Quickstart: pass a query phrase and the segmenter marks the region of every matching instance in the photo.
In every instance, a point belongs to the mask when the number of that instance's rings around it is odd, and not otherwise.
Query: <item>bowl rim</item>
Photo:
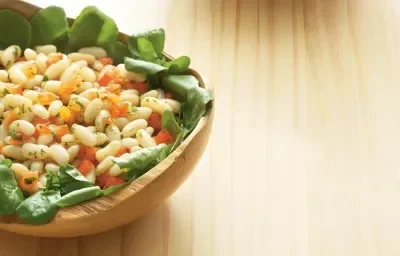
[[[199,82],[199,86],[210,91],[214,98],[210,105],[209,109],[196,125],[194,129],[191,133],[169,156],[154,167],[122,189],[106,196],[102,196],[92,200],[68,207],[58,209],[56,216],[50,222],[38,226],[19,222],[14,219],[10,220],[6,218],[6,220],[0,218],[0,226],[26,226],[27,228],[38,227],[43,227],[77,219],[82,220],[102,213],[108,211],[130,198],[134,196],[151,183],[155,182],[184,152],[187,147],[190,143],[206,125],[208,122],[212,122],[212,117],[215,110],[215,96],[213,86],[208,78],[203,74],[193,68],[188,68],[187,75],[193,75]],[[0,2],[0,10],[7,9],[14,11],[25,17],[27,16],[21,12],[21,8],[28,9],[33,9],[32,13],[35,13],[43,8],[27,2],[10,0],[5,0]],[[125,43],[130,36],[119,31],[119,39]],[[175,58],[165,52],[162,53],[169,61]],[[104,207],[90,207],[95,205],[100,204]],[[74,21],[75,19],[67,17],[69,21]]]

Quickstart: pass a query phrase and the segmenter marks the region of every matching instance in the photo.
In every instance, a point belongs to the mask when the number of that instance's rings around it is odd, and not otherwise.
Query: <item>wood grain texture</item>
[[[400,254],[400,206],[400,158],[398,152],[400,141],[400,103],[398,99],[400,80],[398,69],[400,62],[400,3],[396,0],[272,0],[191,0],[101,1],[87,0],[84,4],[95,4],[115,18],[124,32],[139,28],[163,26],[168,31],[167,51],[176,56],[186,54],[192,57],[194,67],[209,75],[215,86],[217,102],[213,136],[207,152],[191,177],[168,201],[140,220],[125,227],[94,236],[63,240],[33,238],[0,232],[0,255],[39,255],[208,256],[277,255],[320,256],[391,256]],[[57,4],[63,5],[71,16],[76,15],[84,3],[71,5],[71,1],[61,0]],[[44,6],[51,4],[51,0],[37,0],[32,2]]]

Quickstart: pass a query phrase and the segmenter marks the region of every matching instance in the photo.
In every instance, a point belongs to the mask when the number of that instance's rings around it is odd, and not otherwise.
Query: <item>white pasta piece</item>
[[[139,96],[134,94],[121,94],[120,97],[120,101],[127,101],[132,103],[132,105],[137,106],[139,105]]]
[[[45,145],[38,145],[31,143],[25,143],[22,147],[22,154],[24,158],[35,160],[41,160],[45,159],[50,155],[48,154],[49,148]]]
[[[72,133],[75,137],[77,139],[83,144],[86,146],[92,147],[96,145],[97,139],[97,138],[96,134],[93,134],[90,130],[85,127],[80,125],[74,124],[71,128]]]
[[[139,92],[137,90],[133,89],[129,89],[121,91],[120,95],[131,94],[139,95]]]
[[[28,61],[31,60],[36,60],[37,54],[37,52],[36,51],[29,48],[26,48],[24,51],[24,56]]]
[[[49,115],[52,117],[53,117],[57,116],[60,112],[60,110],[63,105],[62,101],[58,100],[54,100],[56,101],[51,102],[48,108]]]
[[[93,88],[93,83],[89,82],[83,82],[81,83],[80,83],[79,87],[74,91],[79,94],[89,89]]]
[[[28,122],[32,122],[33,119],[35,115],[33,112],[27,111],[29,112],[24,112],[20,118],[22,120],[24,120]]]
[[[108,141],[108,138],[106,134],[104,133],[98,132],[95,134],[96,138],[96,146],[98,146],[102,145]]]
[[[149,126],[150,127],[146,127],[145,130],[151,135],[153,135],[154,131],[154,128]]]
[[[132,72],[127,71],[124,64],[120,64],[116,66],[119,69],[120,73],[121,76],[128,79],[128,80],[138,82],[143,82],[146,80],[146,76],[145,75]]]
[[[118,130],[122,130],[129,122],[129,120],[127,118],[123,117],[120,117],[112,119],[114,124],[120,129]]]
[[[100,162],[106,158],[108,156],[116,156],[120,150],[122,146],[120,141],[111,141],[107,146],[101,149],[96,152],[96,159]]]
[[[106,57],[107,55],[107,53],[103,48],[99,47],[85,47],[78,50],[79,53],[83,53],[92,55],[97,59],[102,57]]]
[[[136,138],[138,141],[141,147],[146,148],[153,147],[157,146],[157,145],[154,140],[148,132],[144,129],[139,129],[136,134]]]
[[[28,80],[24,85],[24,88],[29,89],[31,89],[36,86],[39,87],[40,87],[43,81],[43,75],[35,75],[35,76],[29,79]]]
[[[38,69],[38,73],[40,74],[44,74],[47,68],[47,64],[48,58],[44,53],[39,53],[36,58],[36,64]]]
[[[135,146],[138,146],[139,144],[137,140],[133,138],[123,138],[121,141],[122,146],[127,148],[131,148]]]
[[[57,51],[57,49],[55,45],[44,45],[40,46],[36,46],[35,48],[36,52],[40,54],[41,53],[46,54],[44,55],[49,55],[51,53],[56,53]]]
[[[83,81],[90,82],[95,82],[96,80],[96,76],[94,72],[91,68],[87,67],[84,67],[79,70],[80,77],[81,76],[83,80]]]
[[[79,61],[75,61],[71,63],[71,65],[75,65],[74,64],[79,66],[80,68],[85,67],[89,66],[88,65],[87,61],[85,60],[77,60]]]
[[[5,70],[0,70],[0,81],[3,82],[8,82],[9,78],[8,72]]]
[[[92,88],[88,89],[80,93],[79,95],[88,99],[89,99],[89,97],[90,93],[94,92],[98,93],[98,89],[96,88]]]
[[[77,156],[79,152],[80,148],[80,146],[78,145],[74,145],[70,147],[67,150],[67,151],[69,155],[69,162],[72,162]]]
[[[17,178],[20,178],[24,173],[28,173],[29,171],[29,169],[25,166],[23,164],[17,163],[13,163],[11,166],[11,168],[15,174]]]
[[[157,90],[158,94],[157,98],[160,99],[164,98],[165,96],[165,94],[163,90],[159,88]]]
[[[31,100],[32,102],[36,102],[39,94],[38,92],[33,90],[27,89],[25,89],[22,94],[25,97]]]
[[[79,95],[73,94],[71,94],[70,100],[77,102],[78,104],[83,106],[86,109],[90,103],[90,101],[86,98]]]
[[[116,176],[120,175],[125,172],[126,172],[126,168],[121,169],[117,164],[115,164],[110,168],[109,173],[109,175],[112,176]]]
[[[21,55],[21,49],[19,46],[15,45],[12,45],[7,48],[6,48],[1,56],[2,57],[1,60],[2,64],[6,67],[9,67],[15,63],[16,59],[20,57]]]
[[[79,77],[79,75],[78,73],[81,68],[78,63],[73,63],[63,72],[60,78],[61,83],[62,82],[66,82],[72,80],[74,78]]]
[[[90,54],[78,53],[70,53],[72,54],[68,54],[68,56],[74,63],[74,61],[85,60],[89,65],[93,63],[95,61],[95,57],[94,56]]]
[[[164,111],[168,110],[171,111],[172,111],[171,107],[166,103],[156,98],[150,97],[145,97],[141,102],[141,106],[150,108],[153,111],[161,115],[163,115]]]
[[[158,98],[158,91],[156,90],[151,90],[145,93],[140,96],[140,101],[141,101],[146,97],[151,97]]]
[[[56,144],[49,147],[49,154],[59,165],[66,164],[69,162],[70,158],[68,151],[62,146],[58,144]]]
[[[47,163],[45,166],[45,171],[48,173],[52,173],[56,175],[58,175],[58,173],[60,166],[56,164],[52,163]]]
[[[40,135],[37,140],[37,144],[42,145],[49,145],[52,141],[53,143],[54,137],[52,134],[42,134],[44,135]]]
[[[177,101],[172,99],[158,99],[161,101],[169,105],[173,113],[180,113],[180,102]]]
[[[62,136],[61,141],[62,144],[68,147],[70,147],[77,144],[77,141],[74,135],[70,134],[64,134],[66,135]]]
[[[135,108],[129,111],[128,110],[128,115],[127,117],[129,121],[131,121],[139,119],[143,119],[148,120],[152,112],[152,109],[147,107],[135,107]]]
[[[31,171],[35,171],[42,172],[44,169],[44,162],[42,161],[36,161],[36,160],[31,162],[28,168]]]
[[[50,81],[43,82],[42,85],[43,91],[50,92],[51,92],[58,95],[60,91],[61,85],[61,81],[55,80],[48,80]]]
[[[7,145],[2,148],[2,154],[7,157],[22,161],[26,159],[22,153],[22,147],[13,145]]]
[[[46,187],[47,181],[46,175],[45,174],[41,174],[38,179],[39,182],[42,187]]]
[[[121,133],[119,129],[116,125],[108,125],[106,129],[106,134],[110,142],[111,141],[117,140],[120,141],[121,139]]]
[[[92,168],[92,169],[85,177],[88,181],[94,184],[96,180],[95,169],[96,168]]]
[[[22,133],[28,136],[32,136],[35,132],[35,128],[34,125],[24,120],[16,120],[11,123],[9,127],[9,133],[11,134],[16,132],[18,133]]]
[[[93,133],[97,133],[97,130],[95,126],[87,126],[87,130],[88,129]]]
[[[0,142],[3,142],[4,140],[9,134],[8,130],[4,124],[1,124],[0,127]]]
[[[22,67],[23,66],[22,63],[18,63],[14,65],[8,70],[9,78],[13,84],[25,84],[27,81],[28,80],[26,76],[23,72]]]
[[[29,142],[34,143],[36,143],[35,138],[31,137],[27,140],[22,140],[20,141],[16,140],[12,140],[14,139],[10,136],[8,136],[4,138],[4,140],[5,144],[20,145],[22,145]]]
[[[99,60],[95,60],[93,64],[92,63],[92,68],[97,71],[101,71],[104,67],[104,66]]]
[[[64,71],[68,68],[70,63],[69,62],[68,60],[61,60],[49,66],[44,73],[48,78],[49,80],[53,80],[59,78]]]
[[[0,116],[3,116],[4,112],[4,104],[2,103],[0,103]]]
[[[95,126],[98,132],[104,132],[106,124],[105,123],[105,119],[111,116],[110,112],[108,110],[104,110],[104,109],[100,111],[96,117],[95,122]]]
[[[125,126],[122,131],[122,134],[125,138],[134,136],[138,130],[143,129],[147,127],[147,121],[143,119],[140,119],[132,121]]]
[[[43,105],[39,104],[34,104],[32,107],[32,112],[36,115],[44,119],[48,119],[50,116],[48,111]]]
[[[134,146],[130,148],[130,152],[133,153],[142,149],[144,149],[142,147],[138,146]]]
[[[108,156],[105,158],[96,166],[95,171],[96,176],[99,176],[103,174],[108,171],[110,167],[114,164],[113,161],[116,158],[112,156]]]
[[[93,100],[92,100],[87,107],[84,113],[84,119],[85,123],[89,125],[94,123],[95,119],[98,114],[102,109],[103,104],[101,100],[97,98]]]

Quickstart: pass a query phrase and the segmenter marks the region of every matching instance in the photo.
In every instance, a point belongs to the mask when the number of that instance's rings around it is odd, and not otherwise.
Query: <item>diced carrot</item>
[[[166,129],[162,129],[155,137],[155,141],[157,145],[162,143],[169,144],[174,142],[174,138],[173,137]]]
[[[57,124],[58,122],[58,121],[57,117],[51,117],[48,119],[51,124]]]
[[[113,65],[113,59],[109,57],[100,57],[99,60],[104,66],[109,65]]]
[[[84,176],[88,175],[92,170],[94,167],[94,165],[90,162],[84,159],[82,160],[81,160],[79,165],[78,168],[79,172]]]
[[[109,84],[109,91],[115,94],[119,95],[121,90],[121,85],[117,83],[113,83]]]
[[[38,95],[37,102],[42,105],[50,105],[50,103],[59,98],[52,92],[40,92]]]
[[[110,68],[98,81],[99,85],[102,86],[106,86],[115,78],[116,78],[118,72],[116,68]]]
[[[51,123],[52,122],[48,119],[46,119],[36,116],[35,116],[32,121],[32,124],[35,126],[39,124],[42,124],[47,125]]]
[[[51,129],[47,126],[49,125],[43,124],[38,124],[35,126],[37,131],[38,131],[39,135],[47,135],[52,133]]]
[[[38,171],[29,171],[31,172],[26,172],[21,174],[19,181],[19,186],[21,189],[22,190],[27,192],[31,194],[35,193],[37,189],[38,175]]]
[[[55,54],[57,55],[53,55],[49,56],[47,61],[46,62],[46,66],[48,67],[53,64],[63,59],[63,55],[60,53]]]
[[[80,77],[74,77],[74,78],[68,81],[62,83],[60,87],[60,95],[69,95],[73,93],[78,87],[78,85],[82,82],[82,78]]]
[[[113,124],[113,120],[112,120],[111,116],[107,116],[109,117],[103,118],[104,123],[107,124]]]
[[[170,92],[165,92],[164,98],[165,97],[167,99],[172,99],[172,93]]]
[[[21,114],[20,112],[21,112],[19,108],[15,108],[7,115],[8,116],[4,118],[3,122],[4,126],[8,128],[9,125],[14,121],[18,119],[19,119],[19,118]]]
[[[98,92],[89,92],[88,95],[88,99],[90,100],[94,100],[92,99],[98,98],[99,95]]]
[[[123,181],[125,180],[120,179],[122,178],[111,176],[109,176],[105,183],[104,188],[105,189],[111,186],[115,185],[119,185],[125,182]]]
[[[141,95],[147,92],[148,90],[148,86],[147,82],[143,82],[141,83],[135,83],[132,85],[133,89],[136,89],[139,93]]]
[[[33,77],[37,74],[37,68],[35,64],[34,66],[32,66],[25,68],[22,70],[26,77],[29,79]]]
[[[63,136],[70,133],[69,126],[65,124],[65,125],[58,126],[55,130],[55,135],[56,139],[60,141]]]
[[[96,153],[98,149],[99,148],[93,147],[87,147],[86,149],[86,153],[84,159],[85,159],[96,165],[97,165],[98,162],[96,158]]]
[[[120,100],[119,96],[111,93],[99,93],[100,99],[102,99],[102,100],[110,103],[115,104],[120,102]]]
[[[81,143],[77,157],[82,159],[83,158],[85,157],[86,153],[86,146],[82,144]]]
[[[118,103],[120,104],[115,104],[111,109],[110,113],[113,118],[122,117],[126,115],[128,111],[128,106],[126,104]]]
[[[122,147],[117,154],[117,158],[118,157],[128,152],[129,152],[129,148],[127,147]]]
[[[149,125],[149,126],[153,127],[155,131],[160,131],[161,129],[161,115],[155,112],[152,112],[148,120],[147,121]]]
[[[62,106],[60,110],[60,117],[66,121],[68,123],[73,123],[75,119],[75,116],[69,108],[65,106]]]
[[[7,85],[7,89],[12,93],[10,94],[22,94],[23,90],[23,86],[21,85]]]

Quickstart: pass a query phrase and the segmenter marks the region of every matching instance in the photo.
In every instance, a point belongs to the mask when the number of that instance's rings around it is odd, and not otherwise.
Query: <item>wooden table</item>
[[[258,1],[254,0],[140,0],[84,1],[58,0],[57,4],[65,6],[69,16],[75,16],[84,5],[95,4],[116,20],[122,31],[127,32],[146,27],[164,27],[167,32],[167,51],[175,56],[186,54],[192,57],[194,66],[210,76],[215,85],[217,102],[214,133],[207,152],[191,177],[173,197],[140,221],[99,235],[70,239],[41,239],[0,232],[0,255],[116,256],[237,256],[268,255],[279,256],[294,255],[339,256],[400,255],[400,249],[400,53],[400,2],[396,0],[295,0]],[[54,1],[48,0],[36,0],[32,3],[45,6]]]

